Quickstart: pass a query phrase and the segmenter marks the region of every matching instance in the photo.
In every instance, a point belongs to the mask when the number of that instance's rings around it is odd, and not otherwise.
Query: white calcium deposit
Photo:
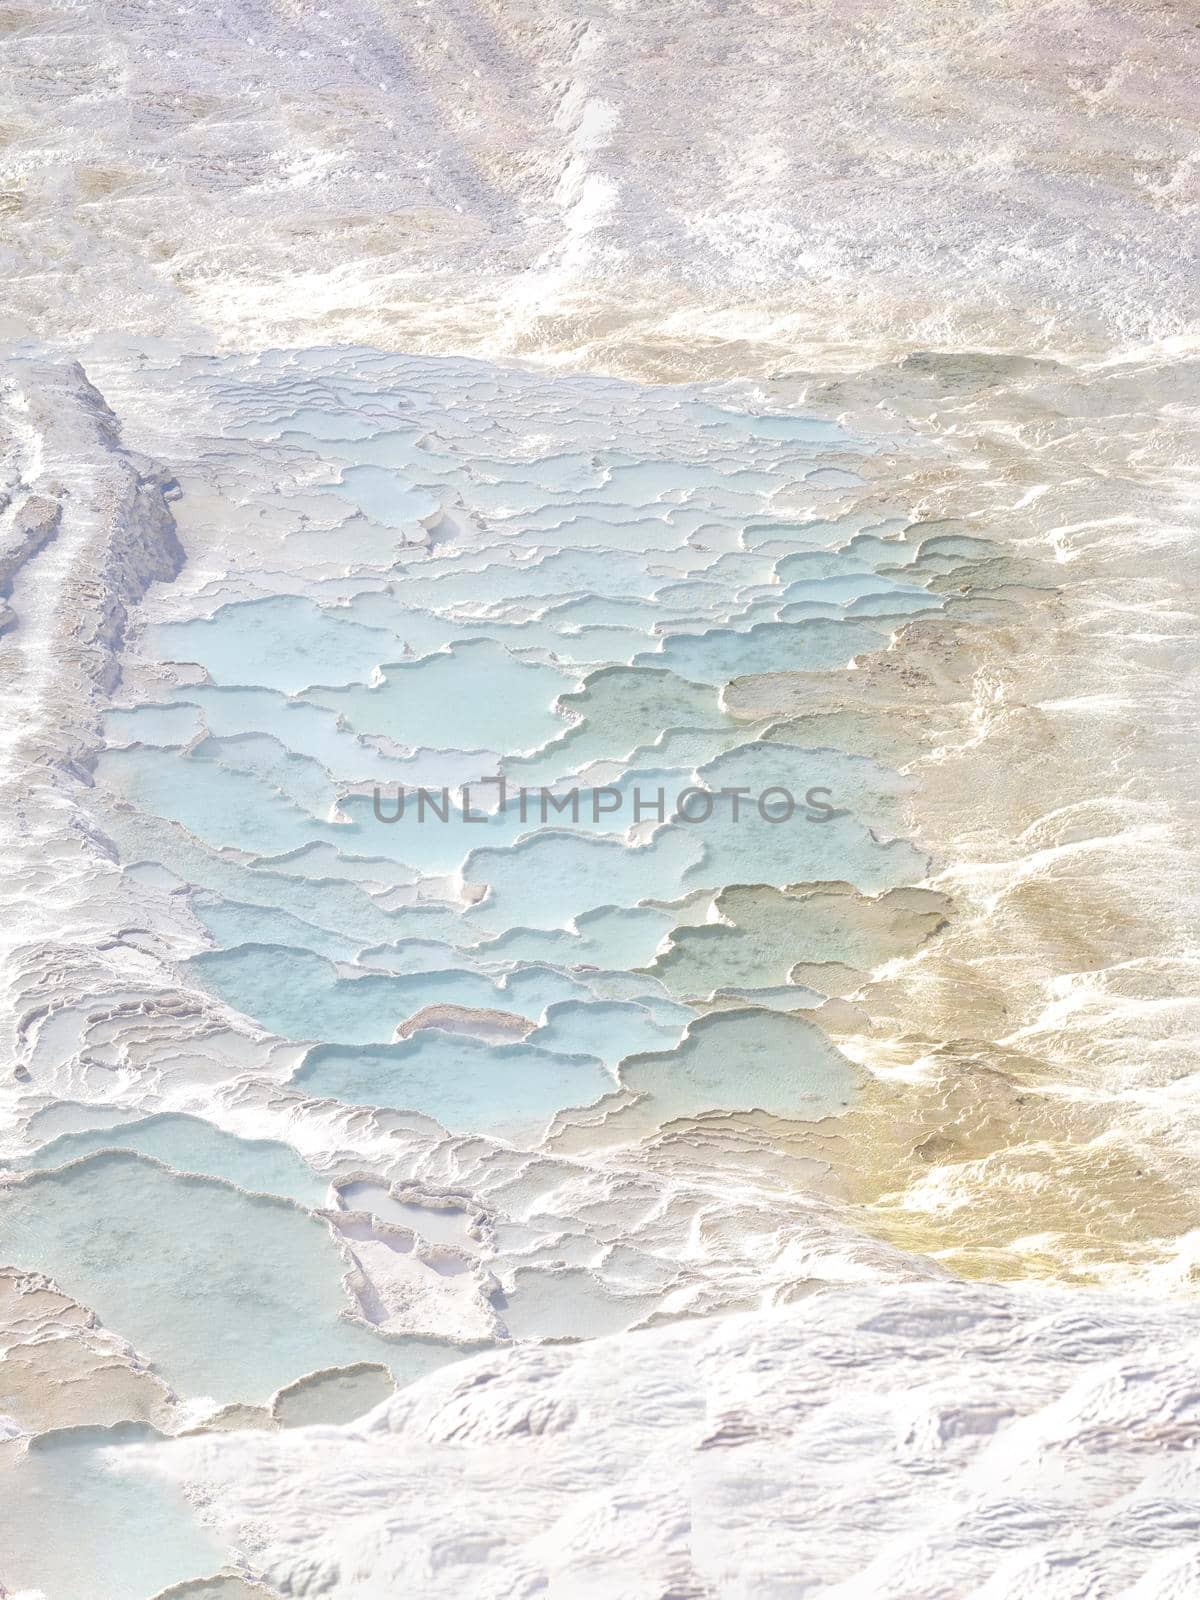
[[[1200,1591],[1195,1470],[1200,1077],[1195,565],[1198,550],[1197,25],[1180,5],[705,4],[180,5],[54,3],[4,10],[0,215],[0,1591],[24,1600],[377,1600],[550,1595],[578,1600],[1187,1600]],[[772,788],[800,802],[784,825],[756,804]],[[533,809],[497,808],[499,777]],[[449,816],[413,814],[423,786]]]
[[[1196,1325],[1189,1313],[1090,1294],[938,1285],[904,1289],[867,1285],[772,1314],[744,1315],[632,1337],[478,1358],[405,1392],[348,1428],[184,1440],[158,1449],[151,1464],[202,1488],[215,1520],[285,1595],[367,1598],[410,1589],[430,1597],[556,1594],[642,1600],[669,1596],[850,1596],[1070,1600],[1098,1594],[1185,1600],[1200,1581],[1195,1523]]]

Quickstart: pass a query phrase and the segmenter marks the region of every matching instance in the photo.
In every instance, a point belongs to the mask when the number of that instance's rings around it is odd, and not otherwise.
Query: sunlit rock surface
[[[238,1600],[264,1595],[870,1596],[1181,1600],[1198,1589],[1193,1481],[1197,1181],[1196,554],[1195,27],[1179,7],[598,7],[184,8],[138,4],[6,10],[0,453],[0,1589],[46,1600]]]
[[[581,11],[554,0],[449,0],[378,7],[108,0],[102,8],[14,0],[3,24],[13,93],[3,154],[8,330],[52,337],[129,330],[245,349],[327,342],[571,361],[582,369],[738,376],[819,348],[852,364],[878,352],[946,347],[1038,354],[1095,354],[1197,331],[1194,268],[1197,35],[1191,11],[1167,0],[983,7],[961,0],[791,6],[768,0],[637,5],[601,0]]]
[[[346,1422],[389,1392],[489,1348],[520,1386],[516,1345],[628,1337],[630,1362],[655,1325],[801,1303],[822,1319],[853,1315],[864,1282],[933,1282],[950,1329],[956,1301],[1021,1327],[1041,1301],[954,1286],[948,1276],[1121,1279],[1157,1290],[1186,1282],[1195,1199],[1186,990],[1167,1002],[1189,925],[1155,919],[1187,874],[1175,725],[1186,704],[1160,691],[1104,781],[1088,719],[1161,683],[1186,608],[1113,652],[1112,584],[1137,604],[1140,558],[1075,464],[1106,448],[1096,411],[1122,414],[1129,523],[1165,492],[1132,416],[1162,371],[1080,386],[1063,371],[920,364],[798,385],[658,389],[356,350],[200,360],[107,345],[82,369],[17,362],[13,440],[25,439],[27,499],[16,497],[7,636],[10,889],[0,1253],[11,1268],[4,1376],[12,1505],[45,1494],[47,1428],[83,1428],[70,1471],[156,1458],[160,1435],[206,1436],[205,1472],[247,1494],[279,1428]],[[169,1499],[104,1578],[114,1600],[145,1600],[169,1583],[299,1582],[235,1513],[205,1531]],[[369,1593],[412,1554],[372,1533],[361,1573],[322,1550],[310,1593]],[[1055,483],[1020,431],[1052,397],[1067,417]],[[78,1557],[39,1567],[32,1547],[7,1574],[69,1600]],[[623,1582],[628,1560],[589,1524],[568,1559]],[[959,1535],[967,1573],[989,1541],[969,1518]],[[526,1581],[515,1535],[494,1583]],[[144,1490],[122,1469],[110,1491],[134,1508]],[[1046,639],[1076,675],[1064,693]]]
[[[1200,1583],[1200,1551],[1195,1543],[1196,1459],[1195,1317],[1187,1311],[1134,1306],[1117,1296],[924,1285],[900,1290],[865,1285],[794,1308],[574,1347],[481,1358],[400,1395],[350,1428],[189,1440],[133,1454],[138,1465],[192,1486],[221,1534],[257,1551],[256,1565],[283,1594],[365,1599],[414,1583],[428,1596],[504,1597],[542,1591],[629,1597],[693,1595],[1047,1596],[1118,1595],[1183,1600]]]

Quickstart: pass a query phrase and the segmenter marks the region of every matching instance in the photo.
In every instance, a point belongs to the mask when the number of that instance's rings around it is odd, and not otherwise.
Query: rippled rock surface
[[[939,897],[914,888],[928,856],[903,834],[906,780],[886,762],[730,712],[725,687],[750,672],[830,670],[946,601],[926,580],[924,530],[869,482],[892,441],[751,393],[535,377],[480,364],[322,351],[210,363],[170,354],[151,363],[111,348],[97,356],[122,421],[79,369],[18,365],[32,405],[57,409],[38,446],[95,450],[72,470],[83,488],[16,508],[10,585],[19,626],[9,647],[24,714],[45,752],[24,803],[28,887],[68,879],[74,898],[41,914],[78,920],[78,941],[46,943],[35,911],[10,929],[17,1070],[7,1093],[0,1250],[24,1296],[42,1274],[105,1329],[79,1349],[71,1472],[145,1435],[111,1428],[114,1383],[152,1385],[136,1412],[171,1432],[335,1421],[479,1346],[583,1339],[808,1292],[813,1282],[937,1273],[852,1226],[836,1124],[870,1095],[869,1078],[817,1021],[845,985],[846,961],[912,951],[941,926]],[[196,1573],[198,1532],[163,1543],[149,1522],[103,1579],[115,1597]],[[48,1412],[25,1381],[11,1389],[13,1503],[44,1493]],[[107,627],[79,635],[67,590],[87,536],[105,540],[96,568]],[[70,1561],[39,1579],[51,1596],[68,1593]],[[735,941],[738,958],[714,962],[705,933]],[[39,1567],[33,1551],[12,1561],[21,1580]]]
[[[1181,1600],[1200,1582],[1200,1559],[1186,1534],[1196,1503],[1194,1388],[1180,1374],[1194,1354],[1195,1317],[1175,1309],[1132,1307],[1118,1297],[923,1285],[902,1290],[865,1285],[781,1314],[739,1316],[629,1339],[480,1359],[399,1396],[351,1427],[136,1448],[141,1462],[213,1495],[218,1525],[255,1549],[279,1592],[371,1597],[418,1574],[428,1596],[504,1596],[558,1586],[581,1593],[868,1594],[899,1600],[915,1595],[1117,1593]],[[497,1492],[504,1493],[504,1533],[496,1529]],[[380,1507],[397,1508],[384,1527]]]
[[[0,1590],[27,1600],[252,1600],[252,1596],[515,1595],[1189,1600],[1195,1589],[1196,968],[1195,601],[1195,29],[1178,7],[708,6],[338,8],[20,5],[4,11],[0,401]]]
[[[1103,653],[1102,588],[1137,558],[1119,538],[1088,542],[1090,495],[1069,462],[1050,490],[1019,487],[1043,463],[1008,440],[1049,398],[1079,416],[1061,449],[1096,453],[1095,399],[1053,369],[1006,377],[949,363],[797,384],[659,388],[364,351],[319,350],[213,360],[106,344],[81,366],[13,363],[8,637],[10,917],[4,931],[12,1072],[4,1088],[0,1255],[9,1266],[3,1386],[9,1492],[19,1521],[58,1483],[101,1475],[129,1538],[86,1558],[116,1600],[205,1579],[217,1595],[263,1579],[288,1592],[369,1593],[414,1555],[392,1541],[312,1557],[310,1591],[236,1506],[269,1465],[278,1429],[346,1423],[388,1394],[490,1351],[520,1388],[519,1348],[612,1338],[723,1314],[856,1315],[864,1281],[933,1285],[930,1318],[1037,1316],[1035,1302],[956,1287],[948,1274],[1170,1282],[1187,1266],[1188,1116],[1150,1153],[1173,1072],[1101,1052],[1080,1027],[1085,968],[1109,948],[1108,992],[1149,1006],[1173,955],[1135,910],[1099,910],[1121,882],[1092,872],[1093,917],[1076,909],[1071,864],[1112,837],[1112,872],[1143,839],[1142,897],[1170,893],[1172,843],[1133,778],[1123,783],[1124,820],[1083,769],[1095,669],[1135,702],[1160,646],[1132,638],[1118,667]],[[200,1432],[202,1455],[163,1454],[196,1505],[221,1485],[207,1529],[145,1474],[163,1437]],[[17,1545],[10,1576],[67,1600],[80,1562]],[[1079,678],[1033,703],[1013,674],[1037,677],[1046,627]],[[569,1569],[625,1570],[597,1531],[567,1540]],[[1153,1013],[1182,1080],[1187,1002]],[[1173,772],[1150,728],[1141,772],[1169,809]],[[685,1582],[729,1585],[694,1549]],[[1056,1395],[1075,1382],[1067,1351],[1046,1370]],[[1128,377],[1103,403],[1143,404]],[[1068,1559],[1051,1527],[1039,1561]]]

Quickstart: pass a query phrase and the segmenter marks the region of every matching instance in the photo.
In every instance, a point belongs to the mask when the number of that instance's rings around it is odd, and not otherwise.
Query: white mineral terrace
[[[1195,22],[1165,5],[600,5],[188,6],[52,3],[5,11],[0,214],[0,1595],[58,1600],[1192,1600],[1199,1593],[1200,919],[1196,565],[1199,550]]]

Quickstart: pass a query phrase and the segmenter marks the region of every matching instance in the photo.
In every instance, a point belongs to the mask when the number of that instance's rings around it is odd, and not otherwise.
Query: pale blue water
[[[882,769],[836,752],[762,743],[720,709],[720,689],[733,677],[756,672],[837,668],[886,639],[890,617],[933,601],[907,574],[939,541],[905,545],[902,520],[780,515],[799,493],[829,505],[857,475],[823,460],[825,450],[866,448],[827,421],[779,415],[755,417],[685,395],[600,385],[580,410],[574,444],[505,454],[490,423],[477,430],[435,400],[444,367],[405,399],[400,427],[394,398],[340,387],[347,410],[287,406],[236,426],[250,437],[302,436],[332,461],[326,491],[381,533],[422,524],[439,530],[433,551],[388,546],[386,583],[347,571],[336,604],[293,593],[218,606],[211,616],[152,629],[150,649],[203,667],[212,681],[181,692],[179,702],[116,713],[97,776],[145,818],[116,818],[117,836],[202,888],[195,912],[217,947],[192,963],[197,978],[260,1023],[289,1037],[356,1049],[386,1045],[408,1016],[439,1003],[524,1015],[556,1053],[607,1062],[677,1042],[681,1025],[599,989],[586,972],[651,966],[675,923],[667,903],[725,884],[847,880],[870,892],[920,876],[925,862],[897,833],[901,787]],[[581,1104],[572,1076],[541,1072],[534,1052],[528,1096],[504,1073],[513,1116],[469,1078],[459,1104],[424,1082],[412,1107],[480,1126],[532,1127],[558,1092]],[[382,888],[426,874],[469,885],[477,905],[383,909]],[[786,963],[713,970],[714,988],[739,993],[786,982]],[[480,781],[501,772],[510,784],[558,783],[561,813],[534,797],[523,814]],[[411,790],[471,782],[474,814],[419,812]],[[779,822],[721,789],[780,789],[795,794],[803,820]],[[714,795],[707,821],[679,817],[676,797],[698,786]],[[590,765],[621,800],[620,811],[594,810]],[[384,785],[377,803],[346,791],[373,781]],[[345,1092],[360,1101],[371,1085],[361,1073]],[[395,786],[409,790],[403,818],[396,817]],[[669,445],[653,444],[659,405]],[[155,833],[154,814],[186,829]],[[810,789],[822,797],[818,814],[800,799]],[[579,813],[562,791],[580,786]]]
[[[403,1043],[384,1049],[349,1049],[325,1047],[310,1053],[294,1081],[308,1093],[356,1104],[382,1106],[429,1115],[452,1132],[492,1134],[505,1139],[536,1139],[562,1107],[587,1106],[616,1088],[614,1078],[595,1057],[567,1054],[526,1044],[489,1045],[471,1037],[426,1029]]]
[[[363,950],[362,940],[340,934],[267,905],[255,905],[197,896],[194,905],[194,913],[217,944],[228,948],[246,944],[281,946],[307,950],[330,961],[354,962]]]
[[[530,1035],[528,1042],[555,1051],[592,1054],[614,1069],[626,1056],[646,1051],[673,1048],[695,1014],[683,1006],[661,1005],[652,1007],[632,1002],[592,1002],[568,1001],[548,1008],[546,1022]]]
[[[150,748],[136,747],[103,752],[95,765],[100,782],[141,806],[181,822],[195,837],[215,846],[227,844],[251,853],[276,854],[300,848],[313,838],[333,840],[337,831],[331,824],[320,822],[262,778],[199,755],[174,759],[166,752]]]
[[[333,487],[335,493],[343,496],[375,522],[390,528],[414,527],[439,511],[441,502],[429,493],[412,487],[394,473],[378,466],[362,466],[348,469]]]
[[[906,618],[920,614],[936,614],[944,605],[927,595],[898,590],[889,593],[865,595],[847,605],[847,613],[854,616],[877,616],[886,618],[899,617]],[[792,606],[783,606],[779,614],[781,621],[792,620]]]
[[[508,982],[468,969],[420,970],[400,975],[341,977],[330,963],[309,952],[274,946],[245,945],[196,957],[192,964],[193,973],[230,1003],[284,1036],[301,1040],[335,1039],[349,1043],[388,1042],[398,1025],[427,1006],[442,1004],[510,1010],[536,1021],[547,1004],[583,993],[579,981],[547,969],[515,974]]]
[[[326,1224],[289,1201],[252,1195],[210,1178],[183,1176],[132,1152],[95,1154],[72,1166],[33,1176],[6,1189],[0,1207],[0,1257],[13,1265],[47,1273],[70,1295],[96,1312],[105,1326],[126,1339],[180,1392],[226,1401],[263,1402],[279,1387],[312,1370],[365,1360],[385,1363],[402,1382],[455,1356],[454,1349],[433,1343],[389,1340],[345,1316],[350,1306],[340,1281],[346,1269]]]
[[[456,1205],[445,1206],[423,1205],[395,1198],[385,1185],[364,1180],[344,1185],[341,1190],[342,1203],[349,1210],[368,1210],[381,1219],[413,1230],[428,1242],[447,1246],[466,1251],[478,1250],[478,1243],[471,1235],[472,1214]]]
[[[691,681],[721,686],[736,678],[758,673],[824,670],[847,665],[854,655],[883,645],[886,635],[866,623],[836,622],[815,618],[789,624],[761,623],[745,633],[724,630],[668,637],[660,650],[635,657],[635,665],[664,666]]]
[[[375,664],[390,657],[394,642],[380,630],[368,629],[300,597],[283,596],[225,605],[211,618],[163,625],[150,631],[146,647],[166,659],[202,665],[216,684],[265,687],[291,694],[308,686],[352,683],[367,675]]]
[[[607,1102],[616,1132],[645,1138],[666,1122],[736,1109],[801,1120],[837,1116],[856,1095],[855,1071],[795,1012],[822,997],[788,980],[796,963],[840,960],[837,929],[779,893],[786,885],[843,880],[870,894],[922,877],[926,860],[903,836],[904,784],[883,766],[833,748],[810,749],[726,713],[720,695],[730,679],[762,672],[836,670],[885,643],[897,620],[942,604],[925,584],[975,545],[954,535],[906,543],[903,515],[847,511],[855,459],[873,449],[824,419],[738,411],[700,391],[500,375],[478,363],[408,362],[362,355],[358,377],[325,382],[335,357],[313,353],[316,387],[297,382],[305,357],[277,358],[286,382],[228,383],[229,435],[302,448],[311,522],[283,530],[246,598],[149,630],[149,654],[202,669],[201,680],[111,716],[98,790],[118,800],[105,825],[125,861],[192,885],[191,910],[213,947],[190,962],[191,978],[271,1032],[310,1045],[293,1083],[308,1096],[417,1113],[458,1134],[536,1145],[559,1113]],[[244,1145],[188,1118],[151,1118],[132,1126],[67,1131],[39,1160],[124,1148],[35,1180],[8,1222],[15,1248],[60,1265],[64,1283],[192,1390],[221,1383],[254,1396],[315,1366],[385,1358],[402,1376],[446,1355],[433,1346],[394,1347],[345,1321],[338,1257],[323,1226],[284,1202],[256,1201],[215,1179],[312,1203],[321,1184],[285,1146]],[[619,1302],[576,1268],[519,1276],[506,1312],[512,1332],[577,1337],[631,1325],[658,1302],[651,1286]],[[524,1042],[497,1043],[433,1028],[396,1043],[396,1028],[433,1005],[504,1012],[528,1027]],[[705,903],[727,885],[764,885],[730,924]],[[183,1282],[169,1240],[208,1238],[215,1253]],[[394,1221],[421,1212],[365,1179],[358,1200]],[[451,791],[449,821],[416,809],[415,787]],[[70,1196],[107,1223],[88,1241],[72,1226]],[[524,421],[495,413],[500,378],[530,411]],[[554,785],[560,810],[516,801],[520,786]],[[685,790],[700,790],[708,816],[677,814]],[[503,775],[511,790],[505,811],[484,779]],[[461,1216],[426,1222],[463,1242]],[[795,795],[795,817],[778,822],[781,787]],[[703,1020],[706,996],[735,1007]],[[471,786],[472,819],[458,809],[461,785]]]
[[[268,729],[293,753],[311,758],[331,773],[347,780],[376,778],[382,782],[406,782],[406,763],[388,757],[341,726],[336,713],[305,700],[292,699],[276,689],[197,685],[187,690],[188,700],[198,708],[209,732],[221,738]]]
[[[630,765],[641,752],[650,751],[667,730],[680,727],[721,729],[732,738],[743,739],[746,733],[721,711],[717,692],[711,686],[691,683],[659,667],[639,668],[623,666],[609,666],[588,677],[582,690],[563,697],[562,705],[575,719],[542,754],[527,761],[506,761],[505,769],[515,783],[533,786],[564,778],[596,760]]]
[[[472,851],[462,869],[467,882],[488,885],[488,897],[475,908],[473,921],[495,931],[516,927],[541,928],[567,927],[577,915],[606,906],[633,906],[646,899],[674,899],[683,894],[685,873],[703,859],[704,843],[681,828],[667,828],[650,844],[632,850],[614,839],[573,832],[545,830],[534,833],[510,849]]]
[[[316,860],[308,853],[262,863],[238,862],[207,848],[182,829],[141,810],[114,809],[107,819],[106,830],[130,863],[153,861],[168,867],[184,881],[236,904],[256,905],[268,911],[277,907],[303,922],[325,927],[361,944],[383,943],[395,936],[398,921],[376,903],[368,886],[406,881],[409,876],[393,862],[363,864],[347,858],[341,862],[341,876],[335,876],[337,856]]]
[[[191,1173],[221,1179],[249,1191],[282,1196],[308,1208],[326,1205],[329,1180],[311,1169],[291,1147],[275,1141],[242,1139],[195,1117],[164,1114],[96,1129],[62,1135],[39,1148],[20,1165],[27,1168],[58,1168],[104,1150],[120,1150],[148,1155],[182,1173]]]
[[[717,1013],[697,1023],[678,1051],[641,1055],[622,1063],[621,1083],[649,1101],[648,1113],[656,1123],[697,1115],[718,1106],[732,1110],[760,1110],[781,1118],[815,1120],[834,1115],[851,1105],[857,1091],[858,1075],[812,1023],[767,1008]]]
[[[180,703],[149,705],[110,712],[105,722],[106,737],[115,745],[138,743],[159,746],[185,745],[202,732],[202,724],[195,705]]]
[[[676,920],[670,912],[649,907],[620,908],[608,906],[578,914],[570,928],[544,930],[523,928],[506,931],[486,948],[498,958],[559,963],[572,967],[583,964],[606,968],[619,967],[622,963],[634,969],[648,965]]]
[[[489,640],[474,640],[409,665],[389,666],[378,686],[316,690],[309,699],[338,713],[354,732],[382,735],[408,748],[424,746],[461,750],[479,749],[515,752],[534,749],[563,732],[563,724],[553,708],[559,695],[576,687],[576,677],[553,667],[522,661]]]
[[[48,1433],[32,1441],[24,1458],[6,1475],[4,1495],[0,1495],[0,1561],[8,1586],[42,1592],[48,1600],[146,1600],[171,1584],[217,1572],[230,1558],[212,1533],[202,1528],[181,1495],[167,1483],[139,1472],[120,1471],[122,1450],[160,1438],[151,1427],[126,1422],[110,1428],[80,1427]],[[81,1574],[86,1574],[87,1590],[80,1589]]]

